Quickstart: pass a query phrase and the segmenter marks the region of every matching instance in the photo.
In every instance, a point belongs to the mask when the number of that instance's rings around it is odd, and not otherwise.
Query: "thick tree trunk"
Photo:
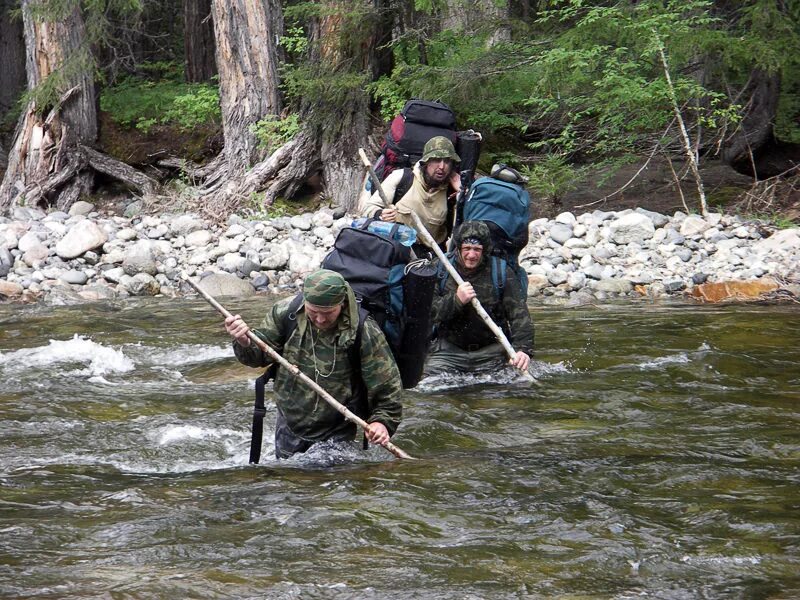
[[[488,30],[489,34],[485,45],[490,47],[502,42],[511,41],[511,32],[509,24],[510,8],[510,2],[497,2],[493,0],[448,0],[446,13],[442,21],[442,28],[459,30],[468,33]]]
[[[336,122],[327,124],[316,131],[315,136],[319,141],[319,151],[326,194],[333,204],[349,211],[356,207],[363,178],[363,168],[357,154],[357,149],[366,143],[369,127],[369,95],[362,89],[351,89],[338,109]],[[378,9],[375,29],[366,37],[366,43],[357,46],[342,44],[342,21],[338,15],[352,9],[352,3],[345,0],[335,0],[325,3],[331,9],[328,16],[322,18],[313,34],[319,41],[319,60],[323,67],[333,73],[338,72],[344,64],[358,72],[368,73],[374,78],[381,62],[376,62],[376,48],[378,40],[384,39],[386,20],[380,17],[389,7],[388,2],[380,2],[377,6],[372,2],[362,1],[358,8],[367,11]],[[310,101],[304,109],[310,123],[319,122],[319,118],[312,114],[321,108]]]
[[[362,86],[354,86],[345,94],[339,92],[334,106],[329,98],[306,98],[299,111],[304,127],[296,137],[241,176],[228,178],[213,189],[201,209],[213,217],[223,218],[256,192],[264,191],[264,205],[270,205],[279,195],[290,197],[313,175],[322,172],[326,195],[334,205],[350,210],[356,206],[364,172],[357,157],[357,148],[366,144],[369,118],[369,97]],[[372,80],[392,65],[384,56],[376,56],[376,47],[385,37],[384,27],[390,26],[389,0],[381,0],[377,3],[367,0],[332,0],[325,3],[330,10],[323,11],[324,16],[313,25],[309,36],[313,50],[309,63],[316,67],[318,76],[335,78],[343,74],[366,75],[366,80]],[[244,30],[226,25],[220,28],[215,20],[218,64],[222,65],[222,56],[231,56]],[[233,65],[231,72],[224,75],[220,66],[221,97],[240,98],[242,66]],[[368,19],[357,24],[375,28],[355,44],[343,30],[343,24],[355,8]],[[232,112],[233,122],[226,126],[225,137],[227,148],[230,131],[241,131],[247,121],[240,114]],[[233,144],[229,151],[245,155],[245,148]],[[242,163],[226,156],[227,165]],[[238,59],[244,65],[247,57]],[[240,99],[240,109],[246,104]],[[349,28],[356,21],[348,21]],[[257,47],[264,51],[263,44]]]
[[[265,152],[258,147],[258,141],[251,127],[267,115],[279,115],[281,108],[278,72],[279,57],[277,43],[283,27],[281,5],[275,0],[213,0],[212,4],[216,42],[216,55],[220,81],[220,99],[224,134],[223,171],[219,175],[234,176],[243,172],[264,157]]]
[[[746,109],[746,114],[733,134],[725,140],[722,151],[722,160],[738,172],[758,178],[764,178],[776,175],[784,169],[779,168],[777,172],[763,172],[759,167],[760,158],[775,145],[773,127],[778,105],[780,86],[780,73],[770,74],[758,69],[751,74],[750,84],[742,95],[749,99]]]
[[[81,161],[75,157],[78,146],[92,144],[97,137],[97,123],[91,61],[86,47],[84,23],[77,3],[64,17],[48,21],[39,21],[33,16],[31,8],[33,0],[23,0],[22,8],[27,60],[28,89],[34,89],[55,73],[63,77],[65,82],[57,89],[61,97],[51,99],[48,106],[37,105],[36,100],[29,102],[18,123],[13,146],[10,151],[7,170],[0,188],[0,215],[21,201],[51,204],[63,210],[67,208],[84,192],[88,192],[92,184],[92,173],[81,169]]]
[[[25,48],[22,21],[11,16],[11,10],[17,4],[12,0],[0,0],[0,72],[2,83],[0,87],[0,120],[11,109],[25,88],[26,81],[25,72]]]
[[[215,44],[214,37],[213,20],[211,14],[211,0],[184,0],[184,44],[186,64],[186,81],[193,83],[208,82],[217,72],[214,50]]]

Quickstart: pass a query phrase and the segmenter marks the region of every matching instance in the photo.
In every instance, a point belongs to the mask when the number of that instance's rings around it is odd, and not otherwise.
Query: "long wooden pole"
[[[463,279],[445,255],[439,246],[425,227],[418,215],[412,211],[411,215],[414,221],[417,231],[423,238],[429,247],[433,249],[440,261],[446,268],[458,285],[464,283]],[[472,299],[470,303],[504,348],[510,359],[515,359],[516,352],[500,327],[494,322],[476,297]],[[391,204],[386,196],[381,184],[364,150],[360,147],[359,154],[363,163],[367,166],[371,178],[385,204],[389,206]],[[534,379],[527,370],[521,372],[530,380]]]
[[[323,389],[312,379],[307,376],[296,366],[290,363],[250,330],[248,329],[247,335],[258,347],[305,384],[310,387],[330,405],[339,412],[349,421],[367,431],[369,424],[352,412]],[[187,276],[183,275],[183,279],[189,283],[205,300],[226,318],[232,314]],[[397,457],[403,459],[415,459],[389,441],[388,441],[382,446]]]

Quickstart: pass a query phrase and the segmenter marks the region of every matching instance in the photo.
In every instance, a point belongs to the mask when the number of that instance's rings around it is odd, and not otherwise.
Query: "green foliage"
[[[122,78],[116,85],[102,90],[100,101],[101,109],[109,113],[113,120],[124,127],[134,127],[146,133],[155,125],[173,125],[185,130],[204,125],[217,125],[221,119],[218,88],[214,85],[202,83],[190,84],[174,79],[152,81],[138,77]],[[146,71],[163,73],[172,71],[161,66]]]
[[[778,229],[789,229],[798,227],[798,223],[795,221],[777,212],[759,212],[755,213],[748,213],[741,215],[745,220],[764,223],[772,226]]]
[[[273,115],[267,115],[250,128],[259,140],[259,147],[264,148],[270,153],[292,139],[302,128],[297,114],[291,114],[284,118]]]
[[[290,26],[286,28],[285,34],[280,38],[279,43],[290,55],[295,55],[300,56],[307,52],[308,48],[308,38],[303,28],[299,26]]]
[[[532,165],[523,168],[522,172],[528,179],[528,187],[550,202],[557,203],[568,193],[578,188],[586,174],[587,167],[578,167],[569,163],[563,155],[551,154],[546,154]]]
[[[520,132],[533,151],[555,154],[569,160],[596,162],[614,156],[647,156],[657,144],[669,152],[683,147],[675,121],[676,103],[693,139],[710,148],[739,122],[743,108],[734,101],[755,68],[782,71],[784,83],[775,131],[784,140],[800,139],[797,115],[800,111],[800,54],[786,51],[800,46],[800,2],[777,3],[766,0],[749,0],[729,6],[704,0],[645,0],[608,3],[583,0],[554,0],[538,4],[536,18],[530,23],[511,22],[513,41],[486,46],[495,25],[487,18],[484,29],[472,29],[467,33],[451,29],[426,37],[417,30],[402,37],[393,46],[396,66],[391,74],[373,83],[369,89],[387,120],[411,96],[444,100],[455,110],[461,127],[471,126],[486,134]],[[436,2],[416,2],[417,9],[432,13],[438,9]],[[662,47],[668,63],[672,87],[667,82],[660,54]]]
[[[264,193],[253,192],[243,205],[243,216],[248,219],[266,221],[281,217],[291,216],[299,213],[297,207],[289,201],[283,198],[278,198],[269,206],[264,206]]]

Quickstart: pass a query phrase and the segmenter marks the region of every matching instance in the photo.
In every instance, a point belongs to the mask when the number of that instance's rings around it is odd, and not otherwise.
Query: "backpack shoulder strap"
[[[402,199],[412,186],[413,180],[413,168],[404,168],[402,171],[402,176],[396,188],[392,202],[395,203]]]
[[[353,394],[356,414],[360,417],[366,418],[368,409],[367,400],[367,388],[362,376],[360,351],[364,324],[370,313],[359,303],[357,332],[353,343],[349,349],[349,356],[352,369],[351,376],[351,386],[353,390]],[[364,433],[362,443],[363,449],[367,450],[368,444],[366,436]]]
[[[263,434],[263,420],[266,414],[265,403],[265,387],[267,382],[275,378],[277,373],[278,363],[271,363],[261,376],[255,380],[255,395],[250,453],[249,462],[254,465],[259,463],[261,451]],[[303,302],[303,296],[300,292],[291,302],[285,316],[278,324],[284,343],[297,327],[296,314]]]
[[[446,266],[440,263],[438,267],[437,275],[438,279],[438,286],[437,290],[440,295],[444,294],[447,282],[450,276],[450,273]],[[447,252],[446,257],[454,268],[456,265],[456,258],[454,252]]]
[[[492,255],[491,272],[493,287],[497,301],[501,301],[503,298],[505,285],[507,278],[507,261],[500,257]]]

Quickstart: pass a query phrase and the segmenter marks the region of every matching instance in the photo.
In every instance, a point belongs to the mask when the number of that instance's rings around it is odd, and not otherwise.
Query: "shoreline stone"
[[[331,248],[340,229],[351,224],[353,216],[336,217],[331,209],[265,221],[252,221],[233,215],[223,224],[210,223],[194,213],[124,217],[100,215],[86,202],[68,214],[18,207],[10,218],[0,218],[0,300],[62,304],[154,295],[174,297],[195,293],[182,279],[182,274],[203,278],[213,275],[213,290],[220,295],[274,294],[283,296],[296,291],[305,274],[317,268]],[[767,279],[784,282],[789,293],[800,285],[800,227],[765,233],[763,225],[736,216],[713,213],[705,217],[677,212],[671,216],[640,209],[618,211],[597,211],[576,215],[565,211],[552,219],[536,219],[529,224],[529,243],[520,254],[520,265],[528,272],[530,302],[572,305],[630,298],[693,298],[692,290],[701,284]]]

